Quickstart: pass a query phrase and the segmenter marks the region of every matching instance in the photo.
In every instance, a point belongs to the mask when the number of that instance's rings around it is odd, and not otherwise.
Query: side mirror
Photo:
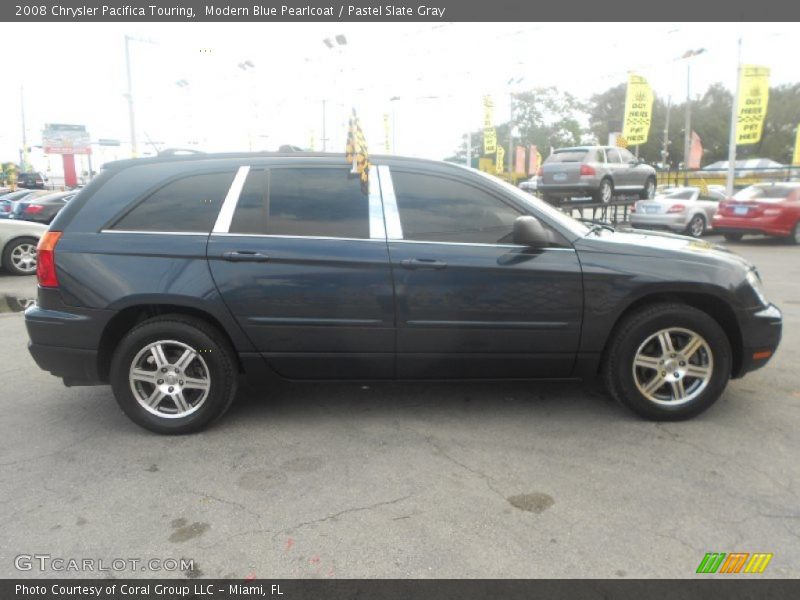
[[[532,216],[525,215],[517,218],[513,224],[513,244],[536,247],[544,247],[548,245],[550,241],[547,232],[538,219]]]

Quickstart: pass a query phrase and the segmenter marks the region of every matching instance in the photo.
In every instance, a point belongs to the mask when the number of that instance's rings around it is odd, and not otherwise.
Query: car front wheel
[[[639,197],[642,199],[652,199],[655,197],[657,185],[656,184],[656,180],[652,178],[649,178],[646,183],[644,189],[640,192]]]
[[[642,308],[627,316],[616,329],[609,344],[604,363],[604,376],[606,387],[612,396],[631,410],[648,419],[660,421],[680,420],[690,418],[706,410],[719,398],[730,377],[732,358],[729,340],[719,324],[705,312],[683,304],[659,303]]]
[[[169,434],[189,433],[202,429],[228,409],[236,394],[238,369],[234,352],[227,340],[218,330],[202,320],[182,315],[168,315],[149,319],[134,328],[122,339],[112,359],[110,376],[113,392],[120,407],[137,424],[156,433]]]

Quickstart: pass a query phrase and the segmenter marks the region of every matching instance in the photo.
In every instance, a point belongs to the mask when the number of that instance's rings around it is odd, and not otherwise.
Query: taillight
[[[684,205],[680,204],[674,204],[669,208],[667,212],[670,213],[680,213],[684,212],[686,208]]]
[[[543,175],[543,168],[544,167],[540,166],[537,171],[537,175],[538,177],[542,177]]]
[[[24,211],[27,214],[36,214],[42,212],[42,211],[44,207],[40,205],[31,204],[26,207]]]
[[[596,175],[596,170],[592,166],[584,164],[582,164],[580,168],[580,175],[583,176],[592,176]]]
[[[55,248],[63,232],[55,231],[47,231],[40,240],[37,246],[37,276],[39,285],[43,287],[58,287],[58,283],[55,264]]]
[[[8,204],[4,204],[2,207],[3,212],[10,212],[11,210],[11,206]]]

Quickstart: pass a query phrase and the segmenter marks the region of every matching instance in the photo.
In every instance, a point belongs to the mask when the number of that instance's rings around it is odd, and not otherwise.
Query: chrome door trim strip
[[[291,235],[269,234],[237,233],[212,233],[211,236],[230,237],[242,237],[265,238],[290,239],[295,239],[343,241],[372,242],[385,242],[385,238],[350,238],[342,237],[320,236],[305,236]]]
[[[380,165],[378,169],[380,179],[381,191],[383,202],[383,209],[385,221],[385,227],[386,237],[390,240],[403,240],[403,235],[402,228],[390,171],[389,167],[385,165]]]
[[[227,233],[230,227],[234,212],[250,168],[250,166],[243,166],[238,169],[236,174],[225,198],[212,231],[214,233]]]
[[[124,234],[136,234],[159,235],[170,235],[193,236],[208,236],[209,232],[198,232],[176,231],[156,231],[134,230],[110,229],[102,229],[99,233]]]

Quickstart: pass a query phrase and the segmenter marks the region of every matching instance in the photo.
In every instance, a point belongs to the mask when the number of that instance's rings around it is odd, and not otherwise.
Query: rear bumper
[[[100,372],[98,352],[103,331],[106,325],[115,312],[106,310],[90,309],[65,306],[60,301],[57,291],[40,289],[39,300],[46,294],[49,305],[58,308],[44,308],[38,305],[31,306],[25,312],[25,321],[30,341],[29,350],[38,366],[56,376],[64,378],[66,384],[85,385],[103,383],[103,378]]]
[[[599,186],[599,182],[587,181],[583,181],[565,184],[551,183],[538,183],[536,191],[540,193],[558,197],[577,196],[589,196],[598,190]]]
[[[740,313],[739,318],[743,343],[742,362],[737,372],[733,373],[733,377],[740,377],[749,372],[760,368],[767,364],[774,354],[780,342],[782,334],[782,312],[774,305],[770,304],[768,307]]]
[[[631,225],[637,228],[652,228],[667,229],[681,232],[685,230],[687,226],[687,214],[651,214],[641,213],[637,212],[630,215]]]
[[[793,224],[781,216],[773,217],[750,217],[752,218],[715,215],[712,221],[713,228],[719,233],[739,233],[743,234],[752,233],[776,236],[789,236],[792,232]]]

